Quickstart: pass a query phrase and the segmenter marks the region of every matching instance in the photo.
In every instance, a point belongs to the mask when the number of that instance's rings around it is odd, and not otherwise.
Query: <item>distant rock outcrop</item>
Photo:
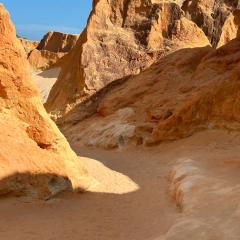
[[[31,83],[29,74],[27,70],[27,61],[24,55],[24,50],[20,42],[16,37],[16,33],[14,27],[9,18],[9,14],[0,3],[0,60],[0,126],[1,130],[0,141],[0,195],[4,194],[29,195],[43,198],[48,197],[66,189],[84,190],[88,187],[90,183],[88,175],[79,158],[75,154],[71,149],[63,136],[48,116],[41,103],[37,92]]]
[[[178,4],[172,2],[166,3],[161,3],[157,1],[137,0],[124,1],[122,0],[115,1],[99,0],[94,0],[93,9],[88,21],[87,27],[80,36],[76,45],[69,55],[67,61],[64,63],[58,80],[51,91],[46,106],[47,110],[57,117],[63,115],[82,101],[115,80],[131,75],[137,74],[145,69],[165,55],[180,48],[197,47],[202,47],[210,44],[203,31],[193,22],[184,17],[184,13],[181,9]]]
[[[58,32],[48,32],[43,38],[38,45],[31,49],[31,51],[27,51],[28,55],[28,59],[32,67],[37,70],[44,70],[54,66],[58,66],[61,65],[61,64],[64,59],[63,57],[74,47],[78,39],[79,35],[70,34],[66,34]],[[23,43],[24,47],[26,44],[24,41]]]

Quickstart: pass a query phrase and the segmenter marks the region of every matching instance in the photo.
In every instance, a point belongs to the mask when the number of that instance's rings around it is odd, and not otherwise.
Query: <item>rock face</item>
[[[74,141],[78,141],[88,145],[94,145],[108,148],[124,145],[134,141],[134,144],[155,144],[162,141],[178,139],[188,136],[201,129],[218,128],[239,129],[240,125],[238,101],[239,101],[239,82],[240,74],[239,70],[240,58],[240,40],[236,39],[224,46],[216,50],[210,47],[179,50],[163,58],[156,64],[152,66],[141,74],[123,79],[108,86],[97,94],[87,101],[80,104],[73,110],[66,115],[59,123],[65,125],[64,130],[69,137]]]
[[[42,70],[55,66],[57,66],[62,65],[61,64],[64,59],[63,57],[74,47],[76,43],[79,36],[79,35],[70,34],[66,34],[58,32],[48,32],[43,38],[37,46],[30,52],[28,57],[30,64],[34,69],[38,70]]]
[[[39,50],[44,50],[56,53],[60,52],[64,53],[68,53],[75,45],[79,37],[79,35],[70,34],[66,34],[58,32],[48,32],[43,38],[40,42],[37,48]]]
[[[14,194],[21,195],[25,194],[40,197],[48,197],[66,189],[80,189],[85,190],[89,185],[89,177],[80,160],[71,149],[65,139],[55,125],[49,118],[41,103],[37,92],[34,88],[31,83],[29,74],[27,70],[27,62],[23,48],[20,42],[16,37],[16,33],[14,27],[9,18],[8,12],[0,4],[0,60],[0,120],[1,132],[0,141],[1,145],[0,152],[0,194]]]
[[[235,10],[240,7],[240,0],[184,0],[182,7],[185,13],[187,18],[195,22],[205,33],[208,37],[211,43],[214,47],[217,46],[222,34],[222,29],[227,19],[231,13]]]
[[[86,28],[79,38],[77,44],[71,52],[66,62],[63,67],[58,80],[50,93],[46,106],[51,113],[61,116],[73,108],[78,103],[82,101],[115,80],[131,75],[137,74],[168,53],[180,48],[195,47],[200,47],[209,45],[209,41],[203,32],[196,24],[184,17],[184,13],[176,3],[160,3],[159,1],[135,0],[126,1],[120,0],[115,1],[100,0],[94,1],[93,10],[89,18],[88,23]]]

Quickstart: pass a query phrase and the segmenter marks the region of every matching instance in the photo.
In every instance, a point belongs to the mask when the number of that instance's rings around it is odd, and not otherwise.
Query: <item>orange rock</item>
[[[39,50],[45,50],[56,53],[62,52],[60,53],[68,53],[75,45],[79,37],[79,35],[75,34],[66,34],[58,32],[48,32],[43,38],[40,42],[37,48]]]
[[[32,48],[32,50],[28,55],[28,59],[31,66],[36,70],[44,70],[49,68],[52,67],[61,65],[64,60],[63,56],[64,57],[75,45],[79,36],[79,35],[70,34],[66,34],[58,32],[48,32],[43,38],[38,45],[34,48]],[[23,46],[25,43],[24,41]]]
[[[179,50],[161,59],[158,63],[153,65],[148,69],[136,76],[131,76],[125,81],[119,81],[118,84],[106,86],[99,94],[90,100],[80,104],[58,122],[63,125],[63,130],[67,136],[71,136],[71,132],[83,144],[100,146],[107,148],[110,142],[112,147],[133,142],[137,144],[140,142],[147,144],[156,144],[163,141],[183,138],[203,129],[215,128],[240,129],[240,112],[238,102],[239,102],[240,90],[239,80],[240,76],[239,68],[240,60],[240,39],[235,39],[226,45],[216,50],[210,47],[186,49]],[[131,114],[127,119],[120,116],[119,112],[125,109],[131,109]],[[75,125],[69,125],[66,123],[74,123]],[[98,115],[98,112],[105,114]],[[110,125],[114,123],[114,127]]]
[[[47,110],[58,116],[63,115],[71,109],[78,103],[110,83],[118,79],[131,75],[137,74],[148,67],[162,56],[170,52],[183,47],[196,47],[209,45],[209,41],[200,28],[195,24],[184,17],[181,9],[176,3],[152,3],[148,1],[132,0],[125,4],[121,1],[108,2],[107,0],[94,1],[93,10],[89,18],[88,23],[86,28],[79,38],[75,48],[73,49],[63,67],[58,80],[51,91],[46,106]]]
[[[27,62],[23,48],[20,42],[16,37],[16,33],[14,27],[9,18],[9,14],[0,3],[0,57],[1,61],[0,66],[0,121],[1,133],[0,142],[1,146],[0,151],[0,194],[4,194],[13,193],[19,195],[28,195],[40,197],[48,197],[66,189],[83,190],[87,189],[90,183],[88,175],[80,160],[71,149],[69,145],[54,123],[50,119],[43,107],[37,92],[32,85],[29,74],[27,70]]]

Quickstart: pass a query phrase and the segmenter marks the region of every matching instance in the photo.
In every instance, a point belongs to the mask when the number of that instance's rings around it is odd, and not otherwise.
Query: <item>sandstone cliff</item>
[[[83,190],[89,186],[89,177],[80,160],[71,149],[65,139],[55,125],[49,118],[41,103],[37,92],[31,83],[29,74],[27,70],[27,62],[23,48],[20,42],[16,37],[16,33],[14,27],[9,18],[8,12],[0,4],[0,60],[0,112],[1,132],[0,141],[1,145],[0,152],[0,194],[9,194],[13,193],[19,195],[27,194],[28,195],[42,197],[48,197],[66,189]]]
[[[65,133],[75,141],[78,141],[88,145],[95,145],[103,147],[115,147],[127,144],[131,142],[135,144],[155,144],[162,141],[178,139],[188,136],[199,130],[213,128],[225,128],[238,130],[240,125],[238,101],[239,103],[239,82],[240,74],[239,70],[240,58],[240,39],[236,39],[224,46],[216,50],[210,47],[187,49],[183,49],[175,52],[161,59],[158,64],[154,65],[139,75],[130,77],[120,80],[114,84],[108,86],[87,101],[80,104],[73,110],[66,115],[59,123],[64,125]]]
[[[157,1],[153,2],[145,0],[118,1],[94,0],[93,9],[88,21],[87,27],[81,35],[76,45],[71,52],[61,72],[58,80],[51,91],[46,106],[49,111],[56,115],[61,115],[73,108],[76,104],[115,80],[131,75],[137,74],[145,69],[155,62],[161,57],[179,48],[198,47],[209,45],[209,41],[203,32],[196,24],[184,17],[184,13],[176,3],[160,3]]]

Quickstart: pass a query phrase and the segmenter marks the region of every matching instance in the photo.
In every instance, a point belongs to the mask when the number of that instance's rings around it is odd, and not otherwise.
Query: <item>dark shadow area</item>
[[[17,173],[6,177],[0,180],[0,197],[4,197],[17,196],[17,197],[26,196],[47,200],[55,196],[61,192],[66,190],[71,191],[72,189],[72,185],[69,179],[65,177],[54,174],[49,173],[43,174],[21,173]]]

